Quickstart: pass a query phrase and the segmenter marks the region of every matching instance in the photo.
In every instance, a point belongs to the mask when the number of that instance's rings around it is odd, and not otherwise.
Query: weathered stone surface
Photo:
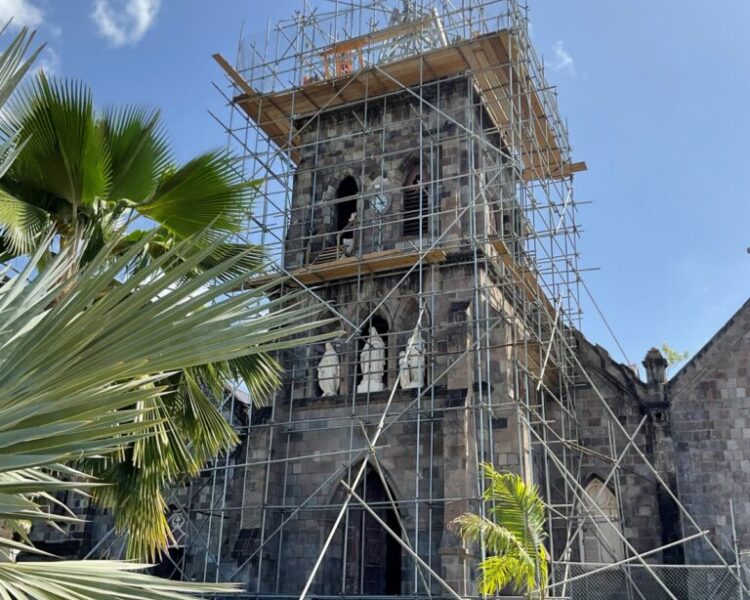
[[[701,529],[708,529],[714,545],[730,562],[734,561],[733,537],[731,523],[730,499],[733,503],[739,546],[741,550],[750,548],[750,503],[747,498],[750,487],[750,398],[746,392],[750,387],[748,372],[750,368],[750,300],[729,321],[672,379],[667,386],[667,393],[671,406],[677,485],[680,499]],[[706,543],[695,543],[688,546],[687,560],[692,563],[715,563],[719,559]],[[682,522],[687,536],[696,531],[690,523]]]

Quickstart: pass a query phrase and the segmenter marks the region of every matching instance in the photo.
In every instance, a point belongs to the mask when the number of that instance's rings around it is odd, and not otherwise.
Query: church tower
[[[285,371],[284,385],[266,409],[251,409],[246,438],[227,488],[243,502],[237,513],[226,516],[227,545],[235,554],[249,590],[262,594],[385,595],[446,594],[446,584],[460,594],[473,594],[473,569],[479,556],[459,540],[450,522],[465,511],[482,511],[482,461],[522,474],[529,481],[542,482],[545,469],[533,428],[544,416],[544,391],[556,394],[570,383],[561,342],[548,343],[557,319],[560,340],[566,320],[577,315],[566,261],[575,261],[571,175],[585,165],[571,162],[565,132],[528,40],[522,15],[511,1],[492,17],[470,4],[459,10],[436,3],[398,2],[384,16],[374,3],[325,15],[319,12],[297,15],[293,60],[243,70],[216,56],[238,90],[232,104],[248,118],[254,138],[268,149],[256,166],[280,170],[264,181],[262,210],[255,212],[265,245],[274,247],[279,269],[255,284],[274,283],[320,307],[320,318],[330,321],[316,333],[333,335],[328,341],[305,344],[278,357]],[[337,42],[321,43],[315,34],[336,27]],[[351,24],[362,24],[355,36]]]
[[[296,338],[296,347],[276,353],[283,380],[270,398],[252,398],[235,381],[218,402],[240,438],[238,448],[206,465],[200,476],[167,489],[171,544],[154,573],[177,580],[240,583],[247,598],[477,598],[477,563],[488,556],[484,546],[459,540],[453,521],[467,511],[495,519],[485,499],[484,463],[519,475],[543,498],[545,562],[549,568],[546,597],[614,600],[740,597],[748,505],[740,502],[749,431],[745,425],[749,311],[746,305],[672,381],[666,379],[667,360],[654,348],[645,356],[646,382],[633,365],[621,364],[580,332],[577,204],[572,179],[586,164],[572,161],[566,132],[541,63],[529,41],[525,10],[514,0],[331,0],[314,7],[306,0],[300,11],[271,29],[264,44],[241,43],[235,64],[215,54],[229,85],[222,88],[232,112],[225,128],[245,177],[257,187],[257,205],[238,241],[262,244],[268,255],[267,270],[245,283],[263,289],[271,328],[275,311],[303,304],[316,315],[312,330]],[[38,547],[60,557],[122,558],[125,544],[108,513],[83,500],[74,500],[72,510],[87,519],[65,529],[33,528]]]

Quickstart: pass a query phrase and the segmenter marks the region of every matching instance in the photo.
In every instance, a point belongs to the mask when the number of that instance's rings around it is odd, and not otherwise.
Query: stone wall
[[[713,543],[730,562],[734,562],[734,554],[729,501],[733,500],[740,550],[750,548],[750,432],[750,377],[750,302],[747,302],[722,329],[669,383],[667,392],[670,402],[674,436],[677,485],[680,499],[701,529],[708,529]],[[706,543],[695,543],[688,545],[687,560],[692,563],[716,563],[719,559]],[[683,528],[685,536],[695,533],[696,529],[684,519]]]
[[[429,83],[420,88],[424,104],[407,91],[320,114],[300,132],[302,160],[295,181],[290,222],[286,243],[286,266],[291,269],[314,261],[321,251],[337,244],[338,185],[347,177],[353,177],[360,193],[356,201],[357,221],[354,228],[352,253],[358,255],[399,248],[410,249],[420,244],[420,235],[404,235],[403,189],[406,177],[413,168],[421,166],[429,201],[427,220],[421,239],[423,246],[440,236],[444,246],[477,236],[492,235],[520,227],[518,212],[510,209],[513,188],[508,181],[510,171],[503,168],[498,152],[492,149],[498,141],[496,132],[488,131],[483,138],[471,138],[465,128],[479,132],[488,127],[488,116],[475,102],[469,82],[465,77]],[[380,189],[389,202],[382,214],[372,209],[372,199]],[[478,208],[473,212],[461,211],[473,197]]]
[[[577,482],[583,487],[595,477],[606,483],[618,497],[621,513],[620,528],[638,553],[650,550],[662,544],[661,516],[657,491],[659,486],[648,466],[632,447],[625,452],[628,441],[620,425],[632,436],[645,415],[646,419],[635,438],[635,443],[652,464],[654,460],[654,425],[645,405],[647,397],[646,387],[631,368],[615,362],[603,348],[590,344],[579,332],[574,332],[578,358],[591,381],[579,373],[577,377],[580,383],[575,392],[575,413],[577,431],[568,433],[568,437],[575,434],[582,448],[580,460],[570,460],[568,467],[577,476]],[[575,498],[569,491],[566,496],[563,479],[558,468],[550,467],[549,472],[553,493],[561,505],[570,509],[570,504],[576,502],[574,510],[580,511]],[[562,557],[566,540],[565,522],[553,520],[553,536],[556,556]],[[580,543],[576,540],[569,549],[569,560],[580,560]],[[608,478],[615,462],[624,452],[618,477]],[[561,409],[551,400],[548,404],[548,413],[553,421]],[[663,558],[658,554],[650,557],[649,562],[658,562]],[[614,415],[616,422],[612,419],[603,402],[604,401]],[[559,438],[566,439],[562,431],[558,431]],[[563,461],[563,452],[558,452],[559,459]],[[558,438],[556,448],[562,446]],[[624,549],[625,555],[632,554]]]

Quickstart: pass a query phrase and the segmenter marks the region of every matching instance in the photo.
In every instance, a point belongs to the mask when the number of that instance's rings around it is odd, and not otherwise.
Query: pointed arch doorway
[[[401,547],[369,513],[356,503],[352,503],[349,512],[346,546],[346,588],[345,593],[367,595],[400,595],[402,578],[401,569]],[[400,531],[397,515],[391,506],[383,482],[375,470],[368,466],[365,477],[357,492],[392,530]]]

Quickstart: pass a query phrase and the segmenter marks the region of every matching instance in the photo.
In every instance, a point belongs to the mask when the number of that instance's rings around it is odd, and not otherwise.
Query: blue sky
[[[605,2],[598,0],[529,0],[533,40],[546,62],[548,79],[558,87],[560,110],[568,122],[575,158],[587,161],[590,170],[576,178],[576,199],[593,203],[580,207],[582,267],[599,267],[585,279],[632,362],[640,362],[648,347],[667,341],[674,347],[695,353],[750,295],[750,203],[746,197],[750,181],[750,38],[746,31],[750,18],[750,2],[729,0],[714,4],[692,0]],[[210,56],[216,50],[233,57],[242,26],[246,35],[263,35],[269,21],[288,17],[300,3],[290,0],[263,2],[255,0],[0,0],[0,20],[15,14],[16,22],[34,26],[49,45],[42,62],[58,75],[82,79],[93,87],[98,106],[127,102],[159,106],[181,160],[204,150],[225,145],[225,135],[208,112],[227,113],[211,81],[221,81],[221,73]],[[589,301],[585,300],[584,333],[624,361]]]

